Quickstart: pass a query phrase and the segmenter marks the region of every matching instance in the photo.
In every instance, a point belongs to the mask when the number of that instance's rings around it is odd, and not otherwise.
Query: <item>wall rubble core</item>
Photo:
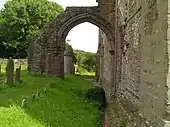
[[[98,0],[98,6],[94,7],[68,7],[65,12],[55,19],[51,24],[47,25],[44,29],[32,42],[30,46],[29,57],[28,61],[29,65],[29,71],[32,73],[44,73],[64,77],[64,60],[65,38],[70,30],[77,25],[84,22],[89,22],[97,26],[101,29],[99,32],[99,45],[97,57],[98,57],[97,74],[99,83],[104,89],[106,93],[109,105],[108,111],[108,127],[119,127],[122,125],[121,120],[126,121],[125,127],[170,127],[170,96],[169,92],[170,84],[170,72],[169,68],[170,48],[169,44],[170,36],[169,29],[170,22],[169,17],[170,9],[168,5],[170,5],[170,0]],[[119,112],[114,112],[114,105],[112,105],[112,100],[116,100],[116,104],[119,108]],[[120,122],[114,122],[117,118]]]

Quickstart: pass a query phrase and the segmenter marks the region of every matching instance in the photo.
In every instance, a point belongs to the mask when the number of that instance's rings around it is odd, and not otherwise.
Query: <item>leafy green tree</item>
[[[96,66],[95,61],[96,63],[96,57],[94,53],[85,52],[80,50],[76,50],[74,51],[75,55],[75,56],[77,60],[77,65],[84,68],[85,69],[90,72],[91,70],[91,72],[95,71],[95,66],[96,68],[95,64]]]
[[[84,65],[84,68],[88,70],[86,71],[94,71],[95,67],[95,55],[91,53],[86,53],[84,59],[82,61],[82,65]]]
[[[54,2],[51,2],[47,0],[9,0],[4,6],[4,7],[0,12],[0,43],[2,43],[7,47],[11,47],[11,46],[18,49],[27,49],[28,45],[28,40],[32,38],[38,31],[42,29],[45,24],[50,22],[51,21],[63,11],[63,8],[58,4]]]

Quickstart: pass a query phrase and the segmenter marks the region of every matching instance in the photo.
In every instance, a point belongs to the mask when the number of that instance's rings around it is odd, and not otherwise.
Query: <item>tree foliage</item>
[[[91,72],[95,71],[95,67],[97,67],[95,65],[96,61],[96,57],[94,53],[86,52],[79,50],[74,50],[75,58],[76,56],[77,65],[82,67],[86,69],[87,71]]]
[[[51,2],[47,0],[9,0],[4,6],[4,7],[0,12],[0,40],[1,46],[3,42],[3,46],[7,48],[11,48],[11,47],[18,50],[22,49],[26,50],[28,47],[28,40],[34,36],[38,31],[42,29],[45,24],[50,22],[51,21],[58,15],[63,11],[63,8],[58,4],[54,2]]]

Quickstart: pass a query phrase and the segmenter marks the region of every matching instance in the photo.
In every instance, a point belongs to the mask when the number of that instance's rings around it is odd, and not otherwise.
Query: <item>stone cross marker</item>
[[[5,82],[9,85],[12,85],[13,83],[13,76],[14,66],[14,62],[12,58],[10,57],[8,60],[6,68],[7,80],[7,82]]]

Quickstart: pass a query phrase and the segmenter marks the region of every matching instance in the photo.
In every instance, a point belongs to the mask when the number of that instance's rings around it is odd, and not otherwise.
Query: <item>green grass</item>
[[[0,127],[98,127],[100,122],[100,115],[99,106],[97,102],[92,101],[85,99],[84,94],[89,89],[93,87],[93,86],[90,82],[86,81],[81,77],[68,75],[64,80],[54,77],[35,77],[28,75],[26,71],[22,71],[22,78],[23,84],[16,84],[16,87],[11,88],[3,84],[0,84]],[[26,108],[21,107],[22,99],[28,97],[28,107]],[[32,96],[36,91],[40,91],[40,97],[34,101],[32,101]],[[46,92],[43,92],[44,88],[48,88]]]
[[[89,72],[84,68],[80,65],[78,67],[78,72],[76,72],[76,74],[90,76],[95,76],[95,72]]]

